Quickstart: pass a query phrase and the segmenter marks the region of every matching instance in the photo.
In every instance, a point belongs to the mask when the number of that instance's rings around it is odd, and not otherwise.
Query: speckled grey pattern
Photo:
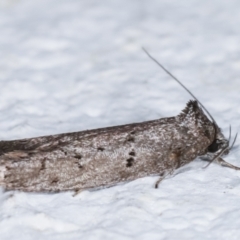
[[[215,137],[215,130],[212,122],[208,120],[196,101],[190,101],[180,115],[176,117],[166,118],[146,122],[86,131],[49,136],[27,139],[11,141],[0,141],[0,169],[2,178],[0,181],[0,185],[8,190],[39,191],[60,191],[73,190],[77,191],[89,188],[102,187],[107,187],[121,182],[133,180],[138,178],[157,174],[161,176],[173,173],[174,170],[192,161],[198,156],[206,154]]]

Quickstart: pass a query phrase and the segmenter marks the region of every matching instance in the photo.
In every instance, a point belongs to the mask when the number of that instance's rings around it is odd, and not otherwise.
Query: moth
[[[158,175],[159,179],[154,186],[157,187],[160,181],[165,177],[172,174],[176,169],[192,161],[197,157],[202,157],[210,163],[214,161],[224,166],[239,170],[240,168],[224,161],[220,156],[228,154],[236,140],[237,134],[230,147],[231,129],[229,139],[226,139],[212,116],[188,89],[144,49],[146,54],[193,96],[194,100],[190,100],[180,114],[174,117],[163,118],[155,120],[112,127],[69,133],[9,141],[0,141],[0,186],[7,190],[18,190],[32,192],[55,192],[72,190],[77,192],[85,189],[114,186],[118,183],[128,181],[147,176]]]

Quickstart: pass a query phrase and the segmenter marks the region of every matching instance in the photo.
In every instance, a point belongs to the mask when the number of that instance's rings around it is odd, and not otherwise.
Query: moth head
[[[225,137],[221,131],[221,129],[217,126],[215,126],[216,132],[215,137],[213,141],[209,147],[208,148],[208,152],[214,154],[218,153],[223,151],[222,155],[224,155],[228,154],[230,149],[229,148],[229,140],[225,138]]]
[[[231,125],[230,127],[229,138],[227,139],[225,138],[220,129],[217,125],[218,124],[214,123],[215,131],[215,136],[213,142],[209,145],[207,154],[202,158],[211,161],[203,168],[207,168],[215,159],[220,160],[226,164],[228,165],[226,166],[236,169],[238,168],[234,166],[225,162],[221,158],[222,155],[225,155],[229,153],[229,152],[232,148],[236,140],[237,136],[237,133],[232,144],[229,147],[229,142],[231,138]]]

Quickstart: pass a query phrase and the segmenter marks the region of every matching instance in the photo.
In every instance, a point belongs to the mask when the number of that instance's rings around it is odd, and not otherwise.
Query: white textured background
[[[240,0],[182,0],[100,0],[0,0],[0,139],[9,139],[22,138],[117,125],[177,115],[191,97],[145,56],[140,47],[144,46],[198,96],[216,119],[227,136],[230,123],[235,133],[239,130],[240,108],[240,27]],[[32,239],[57,240],[80,239],[89,240],[136,239],[140,240],[183,239],[240,239],[240,172],[218,166],[214,163],[204,171],[205,162],[197,160],[190,164],[179,174],[162,182],[159,189],[152,188],[158,177],[148,177],[114,187],[97,191],[85,191],[73,198],[71,192],[55,194],[33,194],[18,192],[0,192],[0,240],[27,240]],[[240,152],[237,148],[224,159],[240,166]]]

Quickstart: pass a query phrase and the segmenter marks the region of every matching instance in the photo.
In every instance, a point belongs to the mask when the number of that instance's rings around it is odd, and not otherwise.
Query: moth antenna
[[[230,142],[231,136],[231,124],[229,127],[229,137],[228,142]]]
[[[228,149],[231,150],[232,149],[236,141],[238,134],[238,132],[235,136],[234,140],[230,148]]]
[[[190,94],[200,105],[206,112],[209,116],[213,122],[215,126],[216,125],[217,127],[217,124],[213,117],[212,116],[209,112],[204,106],[190,91],[190,90],[186,89],[188,88],[186,87],[182,84],[180,80],[179,80],[171,73],[161,64],[153,57],[150,54],[144,47],[142,47],[143,51],[147,54],[150,59],[151,59],[159,66],[170,76]]]

